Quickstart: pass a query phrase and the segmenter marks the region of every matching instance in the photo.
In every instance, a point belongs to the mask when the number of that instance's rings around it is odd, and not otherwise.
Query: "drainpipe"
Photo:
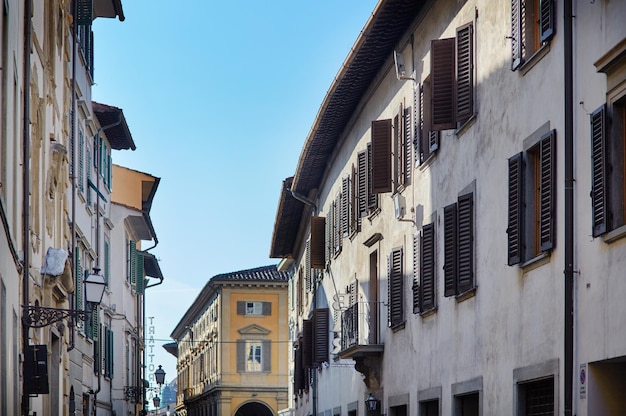
[[[316,204],[307,198],[302,195],[298,194],[295,190],[291,189],[288,190],[290,191],[292,196],[297,200],[313,208],[314,212],[317,212],[317,208]]]
[[[77,48],[76,35],[78,27],[76,19],[73,19],[72,28],[72,67],[71,92],[72,96],[71,100],[72,116],[70,122],[70,138],[73,142],[71,157],[73,169],[71,181],[71,189],[72,193],[71,200],[71,254],[70,263],[74,272],[76,269],[76,237],[75,233],[76,191],[76,167],[75,163],[76,145],[75,139],[76,135],[76,70]],[[70,339],[68,351],[74,350],[75,345],[75,332],[74,317],[70,322]],[[74,295],[70,295],[70,309],[76,310],[76,304]],[[73,9],[73,16],[77,16],[77,6],[78,2],[74,0]],[[80,276],[74,276],[75,288],[78,284]]]
[[[574,194],[573,190],[574,182],[574,156],[573,119],[574,115],[573,94],[573,23],[572,0],[564,0],[564,82],[565,88],[564,117],[565,123],[564,128],[565,170],[564,174],[565,178],[564,188],[565,204],[564,233],[565,246],[564,259],[564,374],[564,416],[571,416],[573,405],[573,388],[574,360],[573,354],[574,332],[573,300],[574,276]]]
[[[22,173],[23,177],[22,198],[22,209],[23,215],[22,219],[23,247],[23,265],[22,269],[23,303],[25,309],[29,303],[29,292],[30,276],[29,271],[30,261],[29,257],[30,243],[29,227],[30,217],[30,201],[29,197],[30,187],[30,104],[30,80],[31,74],[30,67],[31,63],[30,59],[32,38],[31,39],[32,23],[32,0],[24,0],[24,41],[23,92],[23,148]],[[29,406],[28,383],[25,376],[25,372],[22,371],[23,376],[22,395],[22,402],[21,404],[23,416],[28,416],[29,412]],[[22,325],[22,344],[23,342],[22,354],[25,354],[29,345],[29,327],[23,320]],[[25,361],[23,359],[22,366],[24,367]]]

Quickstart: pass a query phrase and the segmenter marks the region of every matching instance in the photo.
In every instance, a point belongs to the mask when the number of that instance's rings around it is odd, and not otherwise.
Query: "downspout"
[[[72,96],[71,100],[72,116],[70,122],[70,138],[74,143],[71,155],[73,168],[71,182],[71,188],[72,192],[71,201],[71,260],[72,270],[76,271],[76,237],[75,233],[76,191],[76,168],[75,163],[76,145],[75,141],[76,135],[76,69],[77,50],[76,35],[78,29],[77,20],[73,18],[72,27],[72,81],[71,92]],[[74,318],[70,322],[70,339],[68,351],[74,350],[75,345],[75,331]],[[70,296],[70,309],[76,310],[76,304],[74,295]],[[77,6],[78,2],[74,0],[73,7],[73,16],[77,16]],[[74,276],[75,288],[79,282],[79,276]]]
[[[573,405],[573,390],[574,360],[573,354],[574,332],[573,300],[574,276],[574,194],[573,190],[574,182],[574,156],[573,119],[574,115],[573,94],[573,23],[572,0],[563,0],[564,26],[564,83],[565,87],[564,118],[565,122],[564,129],[565,171],[565,187],[564,191],[565,203],[564,234],[565,245],[564,262],[564,390],[564,416],[571,416]]]
[[[290,191],[292,196],[297,200],[313,208],[314,212],[317,212],[317,208],[316,204],[309,199],[299,194],[294,190],[289,188],[289,192]]]
[[[23,241],[23,265],[22,269],[23,301],[24,308],[27,308],[29,303],[29,290],[30,276],[29,271],[30,261],[29,257],[30,243],[29,229],[30,215],[29,206],[30,172],[29,168],[30,164],[30,84],[31,73],[30,68],[31,63],[30,59],[32,38],[31,39],[32,23],[32,0],[24,0],[24,39],[23,96],[23,136],[22,173],[23,177],[22,196],[22,203],[23,221],[22,225]],[[24,370],[25,360],[23,360],[22,365],[23,382],[22,387],[22,410],[23,416],[28,416],[29,412],[29,404],[28,383],[26,379]],[[22,332],[23,354],[25,354],[29,346],[29,328],[24,319],[22,320]]]

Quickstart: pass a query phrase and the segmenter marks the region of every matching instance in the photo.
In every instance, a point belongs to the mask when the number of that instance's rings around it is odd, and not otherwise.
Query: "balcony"
[[[341,350],[338,357],[345,359],[350,358],[355,361],[355,369],[364,375],[364,381],[368,388],[377,389],[381,384],[381,364],[384,351],[384,345],[379,343],[378,328],[379,315],[378,311],[380,303],[376,302],[357,302],[342,312],[342,323]]]

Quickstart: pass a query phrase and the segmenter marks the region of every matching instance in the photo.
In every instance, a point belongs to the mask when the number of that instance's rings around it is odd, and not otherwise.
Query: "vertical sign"
[[[587,377],[586,364],[580,364],[579,379],[579,395],[580,399],[585,399],[586,397],[586,385]]]
[[[149,321],[148,330],[147,349],[148,353],[147,355],[148,359],[147,361],[148,379],[151,385],[155,380],[154,373],[156,369],[154,362],[154,351],[155,341],[154,336],[155,332],[154,321],[154,316],[147,317]]]

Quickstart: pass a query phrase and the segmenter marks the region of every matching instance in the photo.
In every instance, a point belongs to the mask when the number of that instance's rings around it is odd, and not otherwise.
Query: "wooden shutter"
[[[262,371],[265,372],[271,372],[272,367],[271,366],[271,341],[269,340],[263,340],[261,341],[262,347]]]
[[[432,40],[431,45],[431,86],[432,90],[431,111],[432,116],[430,130],[444,130],[454,128],[456,123],[455,114],[455,38],[447,38],[445,39]]]
[[[48,369],[47,363],[48,363],[47,345],[43,344],[41,345],[27,345],[24,354],[24,361],[23,365],[24,371],[24,377],[27,381],[26,385],[28,395],[49,394]],[[6,381],[6,374],[2,376]]]
[[[84,310],[83,301],[83,270],[81,262],[80,248],[77,246],[75,249],[75,308],[78,310]]]
[[[329,338],[329,308],[322,308],[320,309],[315,309],[313,315],[313,332],[314,343],[313,362],[313,366],[318,367],[324,362],[328,362],[329,346],[328,348]]]
[[[136,254],[136,293],[142,295],[143,295],[144,291],[145,283],[144,278],[145,280],[144,271],[144,257],[141,251],[137,251]]]
[[[421,309],[420,302],[420,288],[419,281],[421,273],[419,269],[420,265],[420,261],[419,259],[421,255],[420,250],[420,244],[421,234],[413,234],[413,284],[412,288],[413,294],[413,314],[419,313]]]
[[[455,296],[457,292],[458,258],[458,251],[457,206],[456,203],[444,207],[444,264],[443,268],[444,272],[444,296]]]
[[[359,217],[357,209],[357,173],[356,168],[353,163],[352,170],[350,180],[350,185],[349,189],[350,193],[349,202],[349,209],[350,221],[349,228],[350,234],[358,231],[360,226]]]
[[[511,0],[511,42],[512,58],[511,69],[514,70],[518,69],[522,63],[522,43],[523,45],[522,30],[521,9],[523,0]]]
[[[507,228],[508,250],[508,266],[513,265],[521,262],[523,254],[523,242],[522,238],[523,222],[523,155],[520,151],[520,153],[510,158],[508,162],[509,178],[508,201],[508,224]]]
[[[473,24],[469,23],[457,29],[457,37],[456,41],[457,51],[457,66],[456,89],[457,94],[456,111],[456,121],[461,123],[466,121],[474,114],[473,103],[473,95],[474,97],[473,87],[474,83],[473,78]]]
[[[246,342],[242,339],[238,339],[236,342],[236,352],[237,368],[237,372],[246,372]]]
[[[294,350],[294,384],[293,382],[294,388],[294,393],[297,394],[304,389],[304,371],[302,363],[302,340],[300,339],[297,346]]]
[[[306,293],[309,293],[311,290],[311,256],[310,239],[306,241],[305,250],[305,285]]]
[[[76,0],[76,19],[77,25],[87,26],[92,24],[93,16],[93,0]]]
[[[341,237],[348,237],[350,229],[350,207],[349,203],[350,189],[350,180],[349,176],[342,178],[342,190],[340,199],[341,207],[341,216],[340,220],[341,226]]]
[[[389,274],[388,278],[390,283],[390,299],[389,303],[390,307],[390,327],[396,327],[404,322],[403,303],[403,287],[402,248],[399,248],[392,251],[388,261],[389,263]]]
[[[342,200],[341,194],[338,194],[335,199],[334,206],[334,228],[335,250],[335,255],[339,254],[341,251],[343,240],[342,232],[341,229],[342,225],[341,206],[341,198]]]
[[[458,212],[458,272],[457,293],[463,293],[474,287],[474,234],[473,201],[473,193],[459,196],[457,214]]]
[[[556,167],[556,131],[552,130],[541,138],[540,145],[540,204],[539,218],[540,250],[545,251],[550,250],[554,247],[555,233],[554,234],[556,220],[555,215],[555,211],[556,189],[555,185]]]
[[[373,192],[373,150],[372,143],[368,143],[367,148],[367,165],[368,173],[367,180],[368,194],[367,198],[368,208],[368,213],[373,211],[378,208],[378,195]]]
[[[246,313],[246,302],[244,301],[237,301],[237,314],[240,315],[245,315]]]
[[[311,237],[310,241],[311,263],[311,268],[316,269],[325,269],[325,218],[323,217],[315,216],[311,218]]]
[[[357,183],[358,181],[357,190],[357,196],[358,216],[363,217],[367,216],[368,212],[368,179],[367,156],[367,151],[357,153]]]
[[[592,179],[591,200],[592,198],[592,233],[593,237],[600,236],[608,230],[608,214],[607,169],[607,138],[606,115],[606,105],[604,104],[590,115],[591,132]]]
[[[313,361],[313,322],[310,320],[303,320],[303,330],[302,334],[303,338],[303,349],[302,347],[303,355],[303,368],[311,368]]]
[[[267,316],[271,316],[272,304],[271,302],[262,302],[262,315]]]
[[[392,170],[391,157],[392,153],[391,149],[392,139],[392,121],[390,119],[372,121],[372,162],[371,173],[372,177],[371,192],[374,194],[392,192]]]
[[[435,308],[435,228],[433,223],[423,226],[420,245],[420,306],[422,312]]]
[[[554,34],[555,30],[555,23],[554,0],[541,0],[540,5],[540,39],[542,43],[550,39]]]
[[[404,151],[404,161],[403,184],[407,185],[411,183],[412,169],[412,142],[413,144],[412,135],[412,109],[409,107],[404,109],[404,143],[403,147]]]
[[[137,263],[136,246],[136,242],[131,240],[129,243],[129,252],[128,254],[130,262],[130,276],[131,280],[130,282],[133,287],[135,287],[136,283],[136,273]]]

